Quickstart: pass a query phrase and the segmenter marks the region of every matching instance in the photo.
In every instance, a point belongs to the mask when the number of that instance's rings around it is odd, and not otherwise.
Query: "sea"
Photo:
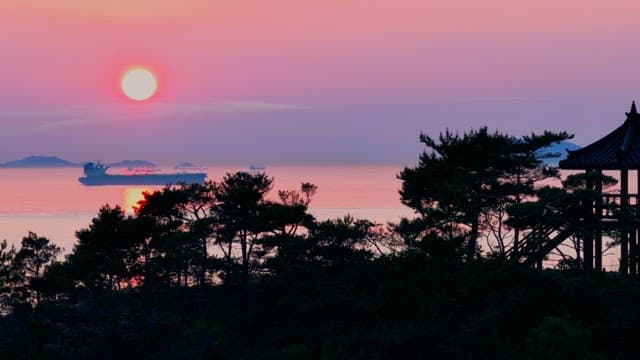
[[[133,207],[143,198],[143,192],[158,190],[162,186],[84,186],[77,180],[82,174],[82,168],[44,168],[16,169],[0,168],[0,240],[4,239],[18,247],[21,239],[31,231],[48,238],[69,253],[76,242],[75,231],[88,227],[102,205],[121,205],[129,215],[134,213]],[[341,218],[347,215],[360,219],[367,219],[379,224],[396,223],[402,218],[415,216],[413,211],[401,204],[399,192],[402,182],[396,177],[404,166],[269,166],[263,171],[273,179],[273,189],[267,197],[276,199],[278,190],[298,190],[302,182],[309,182],[319,186],[308,211],[319,220]],[[228,173],[240,171],[251,171],[247,165],[239,166],[211,166],[204,168],[209,180],[219,181]],[[604,252],[603,265],[609,272],[618,268],[619,247],[613,247]],[[634,170],[630,175],[630,193],[638,192],[637,175]],[[126,173],[126,169],[110,169],[110,173]],[[557,260],[550,259],[545,266],[554,267]],[[161,168],[162,172],[176,172],[171,167]],[[618,186],[608,192],[619,193]],[[616,172],[606,174],[617,177]]]
[[[5,239],[11,244],[19,245],[21,239],[31,231],[50,239],[67,253],[71,251],[76,241],[75,232],[88,226],[100,207],[106,204],[122,206],[128,213],[133,213],[133,208],[142,197],[143,192],[158,190],[161,186],[84,186],[77,181],[82,174],[82,168],[46,168],[12,169],[0,169],[0,240]],[[278,190],[298,190],[302,182],[309,182],[319,186],[308,211],[320,220],[339,218],[349,215],[361,219],[366,219],[382,224],[399,221],[403,217],[413,217],[413,211],[401,204],[399,193],[401,182],[396,175],[402,170],[403,166],[269,166],[263,171],[274,179],[273,188],[269,196],[275,200]],[[225,174],[240,171],[250,171],[247,166],[206,166],[207,179],[216,181],[221,180]],[[163,172],[174,172],[172,168],[164,168]],[[109,173],[125,172],[116,169]]]

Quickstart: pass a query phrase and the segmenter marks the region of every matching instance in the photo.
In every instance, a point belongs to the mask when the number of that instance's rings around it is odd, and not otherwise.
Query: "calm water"
[[[74,243],[74,231],[86,227],[102,204],[120,205],[130,211],[144,190],[154,190],[160,187],[116,186],[86,187],[77,181],[82,169],[66,169],[0,169],[0,238],[17,244],[28,231],[33,231],[52,240],[69,251]],[[398,192],[401,183],[395,176],[401,170],[400,166],[318,166],[314,167],[269,167],[265,172],[274,178],[273,196],[277,195],[277,190],[290,190],[299,188],[301,182],[311,182],[320,187],[310,206],[310,212],[320,219],[341,217],[347,214],[383,223],[397,220],[404,216],[411,216],[412,212],[400,203]],[[225,173],[248,169],[244,167],[209,167],[207,171],[209,179],[220,180]]]
[[[102,204],[120,205],[130,212],[145,190],[153,190],[161,187],[115,186],[85,187],[77,181],[82,169],[0,169],[0,239],[6,239],[11,243],[18,243],[30,230],[49,238],[69,252],[75,241],[74,232],[88,225]],[[310,212],[319,219],[342,217],[347,214],[381,223],[394,222],[405,216],[412,216],[412,211],[400,204],[398,191],[402,183],[396,179],[396,174],[401,170],[400,166],[316,166],[312,167],[269,167],[266,171],[268,175],[274,177],[274,189],[271,195],[276,196],[278,190],[289,190],[298,189],[301,182],[310,182],[318,185],[319,189],[310,206]],[[209,167],[207,171],[209,179],[220,180],[226,172],[247,171],[245,166],[232,167]],[[619,251],[616,247],[605,253],[603,262],[608,271],[617,269]],[[637,192],[636,172],[630,172],[630,192]],[[607,174],[618,177],[615,172]],[[618,192],[617,187],[610,192]]]

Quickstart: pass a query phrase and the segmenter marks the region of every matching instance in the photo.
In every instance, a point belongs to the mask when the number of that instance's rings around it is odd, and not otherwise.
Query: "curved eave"
[[[559,168],[567,170],[581,170],[588,169],[611,170],[635,168],[640,168],[640,146],[637,144],[640,137],[638,133],[639,127],[633,126],[631,119],[627,119],[624,123],[606,136],[583,148],[574,151],[570,151],[567,158],[559,162]],[[628,144],[623,147],[626,142]],[[621,150],[625,147],[625,151]]]
[[[596,165],[592,164],[586,165],[580,165],[579,163],[575,164],[562,163],[566,160],[562,160],[559,164],[559,168],[563,170],[611,170],[632,169],[636,169],[640,168],[640,164],[632,165],[634,164],[620,164],[612,163]]]

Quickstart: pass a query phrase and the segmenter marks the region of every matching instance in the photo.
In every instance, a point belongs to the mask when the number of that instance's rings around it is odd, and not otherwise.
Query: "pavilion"
[[[620,240],[620,274],[640,275],[639,261],[640,247],[640,235],[638,227],[620,222],[621,214],[629,213],[636,208],[640,210],[637,189],[635,194],[629,193],[629,180],[630,170],[634,171],[640,185],[640,116],[633,101],[624,123],[607,135],[591,144],[575,151],[568,151],[568,157],[558,163],[561,170],[579,170],[590,176],[586,176],[586,189],[595,192],[594,200],[581,204],[584,210],[577,224],[570,224],[560,228],[539,227],[523,238],[517,248],[512,249],[510,257],[521,263],[541,267],[543,261],[548,254],[572,236],[579,239],[582,249],[582,256],[585,271],[602,270],[603,244],[603,231],[616,230]],[[603,193],[602,171],[620,171],[620,193]]]
[[[586,173],[601,173],[606,170],[620,171],[620,194],[602,194],[602,180],[595,176],[593,181],[587,181],[587,188],[596,191],[599,196],[594,204],[590,204],[588,212],[585,216],[585,220],[593,224],[593,234],[587,234],[583,239],[584,265],[587,270],[593,269],[602,270],[602,233],[603,227],[617,225],[614,217],[616,210],[628,210],[632,207],[638,207],[638,193],[629,194],[629,170],[635,170],[638,183],[640,183],[640,141],[640,115],[637,110],[635,102],[633,102],[624,123],[607,135],[593,143],[578,150],[569,151],[567,158],[559,162],[559,167],[564,170],[582,170]],[[620,225],[620,273],[638,275],[638,229],[623,229]]]

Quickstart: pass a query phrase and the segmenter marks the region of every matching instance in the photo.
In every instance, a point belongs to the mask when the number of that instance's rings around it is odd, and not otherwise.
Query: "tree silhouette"
[[[92,221],[88,228],[77,231],[76,236],[78,240],[67,260],[75,280],[80,281],[84,287],[97,290],[109,290],[118,289],[140,274],[140,263],[141,249],[144,238],[139,231],[140,223],[134,223],[130,217],[125,216],[123,209],[119,206],[111,207],[107,205],[101,208],[97,216]]]
[[[168,186],[160,191],[144,193],[144,199],[139,202],[136,211],[138,217],[142,219],[148,219],[153,228],[149,244],[156,263],[163,262],[162,268],[171,268],[165,274],[166,280],[176,276],[175,284],[184,285],[197,278],[198,284],[203,284],[207,281],[208,263],[208,246],[211,233],[211,209],[215,202],[213,192],[214,183],[208,182],[204,184],[179,184],[175,186]]]
[[[44,237],[39,237],[35,232],[29,232],[27,236],[22,238],[20,250],[15,255],[13,261],[13,265],[23,277],[25,282],[25,286],[30,301],[40,302],[40,292],[38,291],[37,282],[42,278],[45,271],[56,259],[62,249],[50,242],[50,240]],[[30,293],[34,293],[32,297]]]
[[[550,179],[559,179],[560,173],[557,167],[546,164],[545,160],[558,158],[561,154],[548,152],[546,148],[553,144],[571,138],[566,132],[557,133],[546,131],[541,134],[531,134],[520,138],[516,138],[511,148],[506,151],[508,157],[512,157],[514,166],[507,168],[493,194],[495,202],[493,211],[483,214],[482,225],[496,241],[497,248],[492,253],[504,258],[507,248],[507,239],[511,239],[511,246],[517,253],[521,229],[517,226],[508,226],[508,220],[513,217],[517,218],[517,214],[511,214],[510,211],[524,201],[535,201],[537,185],[543,183],[548,183]]]
[[[332,265],[336,263],[349,263],[355,261],[364,261],[373,258],[373,252],[368,247],[367,237],[373,235],[372,230],[375,224],[367,220],[356,219],[349,215],[342,218],[327,220],[318,223],[311,227],[309,231],[309,240],[312,246],[309,252],[309,258],[313,261],[326,265]]]
[[[14,261],[15,264],[23,269],[27,278],[40,278],[47,265],[52,263],[61,251],[61,248],[50,242],[50,240],[44,237],[40,237],[35,233],[29,232],[28,236],[24,237],[21,242],[21,248],[16,254]]]
[[[282,190],[278,191],[279,202],[272,201],[264,203],[264,221],[268,224],[269,232],[259,240],[263,256],[268,256],[264,267],[273,272],[282,272],[287,271],[308,261],[308,252],[311,245],[308,235],[309,229],[315,225],[315,218],[306,212],[318,188],[315,184],[302,182],[299,190]]]
[[[232,174],[228,174],[212,188],[216,204],[211,208],[211,222],[215,237],[215,242],[221,250],[224,256],[222,268],[225,280],[231,280],[234,274],[236,259],[239,264],[240,280],[246,283],[252,271],[265,270],[266,260],[291,251],[302,240],[297,234],[300,227],[306,227],[314,219],[305,212],[317,189],[315,185],[303,182],[299,191],[279,191],[278,196],[280,203],[265,198],[272,188],[273,180],[263,173],[253,174],[242,172]],[[271,261],[271,266],[276,263]]]
[[[11,306],[11,297],[13,289],[17,279],[13,264],[16,251],[14,247],[9,248],[6,240],[2,240],[0,243],[0,315],[10,310]]]
[[[467,239],[466,257],[471,260],[477,252],[477,240],[484,224],[490,223],[498,210],[504,214],[505,204],[518,201],[531,185],[522,183],[522,174],[540,167],[541,162],[536,153],[539,149],[569,137],[565,132],[558,134],[547,132],[542,135],[533,134],[519,139],[499,132],[491,133],[485,127],[459,135],[448,131],[441,133],[437,141],[425,134],[421,134],[420,140],[429,150],[420,156],[418,165],[414,167],[406,167],[399,176],[403,183],[400,193],[402,202],[412,208],[426,220],[424,227],[452,239],[464,235]],[[500,226],[504,223],[500,217]]]
[[[253,257],[259,245],[259,238],[262,233],[269,230],[268,225],[263,221],[262,217],[265,212],[266,194],[271,190],[273,180],[263,173],[253,174],[242,172],[227,174],[220,183],[215,184],[214,192],[217,203],[211,211],[217,225],[217,241],[224,254],[226,262],[225,277],[230,278],[233,272],[234,252],[234,242],[239,245],[240,255],[241,277],[246,283],[251,268],[254,263]]]

